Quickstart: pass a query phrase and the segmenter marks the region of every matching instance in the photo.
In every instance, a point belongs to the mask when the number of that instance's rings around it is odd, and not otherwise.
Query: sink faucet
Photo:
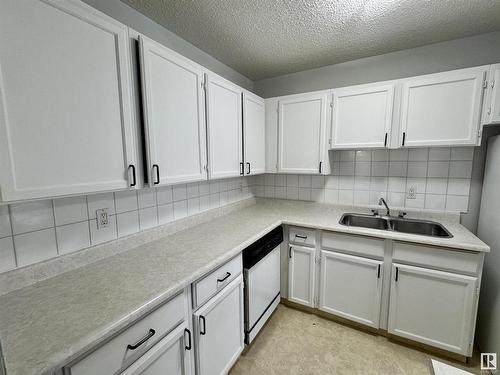
[[[380,198],[378,204],[380,205],[384,205],[386,209],[386,216],[390,216],[390,210],[384,198]]]

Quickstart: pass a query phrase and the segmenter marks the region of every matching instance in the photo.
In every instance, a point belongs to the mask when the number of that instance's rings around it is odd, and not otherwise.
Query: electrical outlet
[[[97,209],[96,212],[97,229],[101,229],[106,228],[109,226],[108,209],[109,208],[103,208],[101,209]]]
[[[416,199],[416,188],[414,186],[410,186],[408,189],[407,195],[407,199]]]

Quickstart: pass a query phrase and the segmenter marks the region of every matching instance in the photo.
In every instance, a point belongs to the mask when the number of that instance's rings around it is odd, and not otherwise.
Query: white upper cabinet
[[[480,122],[483,93],[483,85],[490,66],[472,68],[452,71],[415,77],[402,80],[401,118],[400,145],[410,147],[449,145],[476,145],[478,141],[478,131]]]
[[[265,135],[266,131],[265,116],[265,104],[264,100],[248,92],[243,92],[243,141],[244,161],[245,165],[244,172],[245,175],[265,173],[265,164],[266,160],[265,155]]]
[[[386,83],[381,83],[348,87],[333,90],[332,133],[331,131],[330,148],[334,149],[365,148],[380,148],[389,146],[392,121],[395,82],[388,82]]]
[[[487,93],[484,108],[483,124],[493,124],[500,123],[500,64],[494,64],[496,65],[491,65],[488,78],[488,82]]]
[[[127,188],[135,183],[134,172],[136,160],[132,121],[130,81],[130,60],[127,27],[80,2],[65,0],[54,1],[50,0],[2,0],[0,4],[0,68],[2,73],[0,84],[0,174],[1,200],[8,201]]]
[[[265,137],[265,156],[266,168],[265,166],[266,173],[276,173],[278,166],[278,98],[265,99],[265,126],[266,130]]]
[[[389,333],[420,342],[453,352],[468,356],[472,354],[472,342],[476,301],[477,278],[468,276],[393,263],[392,267],[388,329]]]
[[[144,120],[149,178],[150,185],[183,183],[207,179],[206,166],[205,102],[203,86],[204,82],[204,73],[201,67],[163,46],[143,36],[139,36]]]
[[[325,135],[327,118],[328,98],[328,92],[323,91],[285,97],[279,100],[279,133],[278,140],[279,144],[278,163],[278,172],[285,173],[297,173],[312,174],[325,173],[326,166],[324,161],[326,152]]]
[[[211,179],[231,177],[238,176],[243,174],[242,148],[242,89],[226,80],[223,79],[212,73],[208,73],[206,77],[207,87],[207,113],[208,119],[207,123],[208,133],[209,167],[209,175]]]

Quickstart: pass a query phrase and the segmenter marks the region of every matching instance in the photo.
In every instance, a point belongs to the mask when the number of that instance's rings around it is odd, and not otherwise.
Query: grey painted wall
[[[477,36],[449,41],[357,60],[262,80],[255,82],[254,87],[256,93],[266,98],[277,96],[352,85],[401,78],[418,75],[500,62],[500,31]]]
[[[253,90],[253,81],[244,76],[178,36],[135,10],[119,0],[82,0],[86,3],[139,32],[157,41],[196,62],[208,69],[241,86],[249,90]]]

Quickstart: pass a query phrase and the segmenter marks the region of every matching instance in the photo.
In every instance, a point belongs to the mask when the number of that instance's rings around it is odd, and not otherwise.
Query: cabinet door
[[[192,374],[189,357],[193,347],[192,343],[191,332],[189,331],[187,323],[182,323],[135,362],[121,374],[126,375],[188,375]]]
[[[394,83],[386,83],[388,84],[366,85],[342,88],[333,90],[333,104],[332,123],[331,148],[336,149],[351,148],[364,148],[387,147],[388,145],[392,121],[394,90]]]
[[[378,329],[381,304],[383,262],[369,259],[321,250],[321,259],[319,309]]]
[[[194,314],[196,338],[197,358],[197,373],[205,375],[216,375],[227,373],[238,358],[244,347],[243,308],[243,279],[240,275]]]
[[[315,257],[316,248],[310,248],[298,246],[289,246],[289,300],[293,302],[312,307],[314,307],[315,273],[316,264]]]
[[[477,278],[428,269],[398,264],[393,264],[391,274],[392,278],[390,296],[388,332],[393,334],[453,352],[468,356],[472,354],[473,324],[476,301]]]
[[[136,157],[132,123],[130,80],[130,60],[127,27],[80,2],[64,0],[57,1],[49,0],[0,1],[0,64],[2,75],[0,82],[0,179],[2,200],[7,201],[127,188],[134,182],[133,171]]]
[[[260,174],[265,173],[265,124],[265,105],[264,100],[254,95],[247,93],[243,93],[243,136],[244,144],[243,149],[244,151],[245,175],[254,174]]]
[[[488,68],[487,66],[478,67],[428,75],[406,79],[402,81],[401,129],[400,144],[407,147],[450,145],[476,145],[478,137],[478,127],[480,123],[482,99],[483,95],[483,85]]]
[[[240,88],[212,74],[208,74],[206,79],[207,85],[208,140],[209,158],[209,170],[210,178],[221,178],[238,176],[243,174],[242,148],[242,92]]]
[[[204,94],[203,85],[204,75],[201,67],[157,43],[140,35],[139,39],[140,47],[143,105],[149,176],[150,185],[183,183],[207,179],[206,168],[206,147]]]
[[[322,173],[324,169],[324,159],[326,150],[325,139],[325,133],[327,117],[328,97],[328,93],[322,92],[294,96],[290,98],[283,98],[279,103],[279,172],[286,173],[296,173],[313,174]]]
[[[485,124],[493,124],[500,123],[500,64],[494,64],[496,65],[491,65],[489,73],[488,82],[488,86],[487,99],[484,108],[485,112],[484,121]]]

